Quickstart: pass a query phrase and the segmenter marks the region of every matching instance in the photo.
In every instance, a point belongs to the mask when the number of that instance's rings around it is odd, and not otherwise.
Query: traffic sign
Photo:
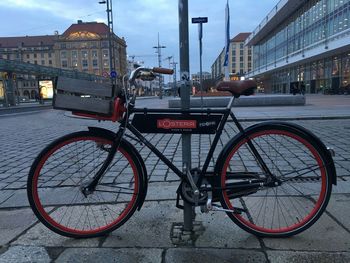
[[[115,71],[111,71],[110,76],[112,78],[116,78],[117,76],[117,72]]]
[[[109,73],[106,71],[105,70],[102,74],[102,76],[106,78],[109,77]]]
[[[208,21],[208,17],[199,17],[195,18],[192,18],[192,23],[207,23]]]

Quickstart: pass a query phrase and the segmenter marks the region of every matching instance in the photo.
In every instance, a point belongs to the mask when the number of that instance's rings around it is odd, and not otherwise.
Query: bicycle
[[[113,231],[125,223],[137,209],[141,209],[147,193],[148,178],[145,164],[140,154],[129,141],[135,141],[147,147],[180,178],[176,206],[181,208],[180,199],[200,208],[202,212],[217,211],[224,211],[231,220],[243,229],[257,236],[268,237],[285,237],[297,234],[305,230],[315,223],[324,211],[331,195],[332,185],[336,183],[336,172],[331,152],[313,133],[298,125],[284,122],[270,121],[259,123],[244,129],[231,110],[234,100],[242,95],[252,95],[256,86],[254,81],[245,81],[221,82],[217,89],[223,91],[228,91],[233,95],[226,108],[216,109],[148,109],[135,107],[136,95],[129,96],[126,88],[114,101],[113,111],[110,115],[96,114],[82,111],[72,112],[77,115],[101,120],[118,121],[120,126],[116,132],[100,128],[90,127],[85,131],[71,133],[56,140],[43,149],[33,163],[29,173],[27,190],[29,202],[35,214],[44,225],[53,231],[64,236],[76,238],[87,238],[101,236]],[[183,172],[177,167],[144,137],[142,133],[160,132],[164,133],[215,134],[203,166],[192,169],[183,166]],[[219,155],[213,171],[208,170],[209,164],[229,116],[238,129],[238,133],[230,139]],[[157,68],[150,69],[140,67],[132,72],[129,78],[130,87],[135,87],[136,79],[151,80],[159,74],[172,74],[172,70]]]

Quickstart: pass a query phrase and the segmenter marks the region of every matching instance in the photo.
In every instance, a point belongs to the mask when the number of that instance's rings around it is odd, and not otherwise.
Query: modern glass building
[[[248,73],[247,77],[252,77],[257,79],[261,88],[270,93],[285,93],[305,91],[307,93],[322,93],[327,94],[350,93],[350,0],[281,0],[258,26],[246,41],[245,44],[253,47],[253,70]]]

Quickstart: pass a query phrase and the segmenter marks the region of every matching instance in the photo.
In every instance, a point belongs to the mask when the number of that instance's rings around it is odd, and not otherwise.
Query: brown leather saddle
[[[230,92],[233,96],[237,98],[241,96],[241,95],[250,96],[248,95],[253,95],[255,90],[257,86],[256,82],[252,80],[245,80],[241,81],[222,81],[217,84],[216,87],[218,91],[226,91]]]

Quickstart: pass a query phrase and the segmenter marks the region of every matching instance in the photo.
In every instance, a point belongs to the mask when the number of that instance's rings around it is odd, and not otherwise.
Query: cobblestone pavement
[[[207,215],[198,214],[196,220],[201,221],[205,230],[192,244],[197,249],[176,247],[170,241],[169,235],[173,223],[182,221],[182,211],[175,208],[175,193],[178,182],[178,177],[149,150],[140,145],[136,146],[145,160],[150,180],[148,195],[144,207],[124,226],[107,237],[85,240],[75,240],[64,238],[53,233],[37,222],[28,205],[26,194],[26,183],[29,167],[42,148],[53,140],[68,133],[81,130],[86,130],[88,126],[97,126],[115,130],[115,124],[72,118],[62,111],[42,110],[44,111],[0,118],[0,234],[3,238],[0,242],[0,262],[14,262],[29,261],[48,262],[55,258],[59,262],[73,261],[78,262],[106,261],[127,262],[209,262],[219,261],[224,262],[291,262],[350,262],[350,226],[349,221],[350,209],[348,205],[350,200],[350,119],[318,120],[304,120],[292,121],[314,132],[328,146],[332,146],[337,154],[334,158],[338,177],[338,186],[334,187],[332,198],[325,214],[312,229],[291,239],[261,239],[246,233],[235,226],[221,214],[214,213]],[[182,165],[180,135],[151,134],[146,137],[178,167]],[[203,163],[213,137],[212,135],[192,135],[192,167]],[[213,165],[224,144],[238,132],[231,121],[227,126],[216,150],[211,165]],[[255,123],[246,121],[242,123],[246,127]],[[323,233],[318,236],[313,233]]]

